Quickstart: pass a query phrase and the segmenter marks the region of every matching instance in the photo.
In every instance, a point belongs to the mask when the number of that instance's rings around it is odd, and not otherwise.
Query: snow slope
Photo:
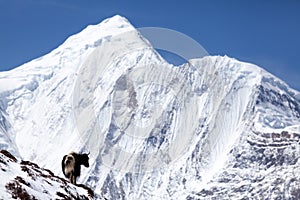
[[[1,148],[6,149],[24,160],[30,160],[62,177],[60,164],[61,158],[70,151],[91,151],[90,168],[82,168],[82,175],[78,181],[86,184],[107,199],[257,199],[266,198],[297,199],[300,194],[300,96],[298,92],[290,88],[282,81],[257,66],[226,57],[212,56],[192,60],[178,68],[167,63],[124,17],[115,16],[96,25],[90,26],[69,38],[60,46],[48,54],[23,65],[11,71],[0,73],[0,140]]]

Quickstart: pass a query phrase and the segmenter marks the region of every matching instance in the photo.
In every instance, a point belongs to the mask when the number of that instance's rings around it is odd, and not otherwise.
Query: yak
[[[69,181],[75,185],[76,185],[76,180],[80,175],[81,165],[84,165],[85,167],[89,167],[89,152],[87,155],[86,153],[82,154],[72,152],[64,156],[62,162],[62,170],[65,177],[69,179]]]

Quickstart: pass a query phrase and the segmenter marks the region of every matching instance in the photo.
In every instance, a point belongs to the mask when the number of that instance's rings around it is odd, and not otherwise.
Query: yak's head
[[[64,159],[65,165],[68,165],[73,162],[74,164],[74,157],[71,155],[69,155],[64,158],[65,160]]]
[[[89,167],[89,154],[91,153],[86,154],[86,153],[82,154],[81,155],[81,162],[85,167]]]

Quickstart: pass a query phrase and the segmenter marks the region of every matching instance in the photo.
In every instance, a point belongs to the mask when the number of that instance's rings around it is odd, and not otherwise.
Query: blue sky
[[[111,1],[89,0],[0,0],[0,71],[8,70],[47,53],[58,46],[69,36],[78,32],[88,25],[99,23],[104,19],[117,14],[124,16],[136,27],[145,27],[149,26],[169,28],[184,33],[197,41],[212,55],[227,55],[236,59],[253,63],[258,65],[282,79],[295,89],[300,90],[300,54],[300,1],[258,1],[252,0],[230,1],[202,0],[194,1],[160,1],[156,0],[148,1]]]

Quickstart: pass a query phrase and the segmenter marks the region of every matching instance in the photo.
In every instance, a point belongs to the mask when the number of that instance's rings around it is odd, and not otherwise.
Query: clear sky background
[[[128,0],[116,1],[86,0],[0,0],[0,71],[9,70],[33,59],[42,56],[58,46],[69,36],[78,32],[90,24],[96,24],[107,18],[117,14],[124,16],[137,28],[151,26],[169,28],[184,33],[197,41],[207,50],[210,55],[227,55],[236,59],[253,63],[258,65],[287,82],[292,87],[300,91],[300,1],[294,0],[281,1],[271,0],[267,1],[243,0],[212,0],[178,1],[172,0],[132,1]]]

